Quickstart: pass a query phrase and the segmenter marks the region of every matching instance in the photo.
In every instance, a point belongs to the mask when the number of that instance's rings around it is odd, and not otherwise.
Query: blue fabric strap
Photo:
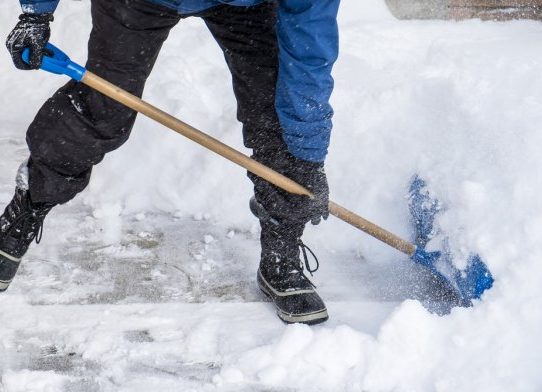
[[[40,14],[41,13],[53,13],[55,10],[60,0],[20,0],[21,6],[24,13]]]

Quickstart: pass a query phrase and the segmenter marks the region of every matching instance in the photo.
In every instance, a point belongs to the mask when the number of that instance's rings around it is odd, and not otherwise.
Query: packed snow
[[[470,308],[454,308],[446,316],[432,313],[427,303],[437,289],[430,278],[403,255],[333,218],[307,231],[305,240],[319,255],[322,266],[314,278],[329,308],[330,321],[315,327],[282,324],[257,289],[255,279],[259,251],[257,223],[247,210],[252,188],[242,169],[140,116],[130,141],[95,169],[90,187],[69,204],[56,208],[47,219],[42,244],[32,247],[10,289],[0,295],[0,391],[417,391],[540,391],[542,387],[542,298],[539,281],[542,274],[542,200],[542,153],[542,24],[533,21],[493,22],[397,21],[388,13],[383,0],[344,0],[340,6],[341,54],[335,67],[334,130],[327,168],[333,199],[407,239],[412,237],[406,197],[413,173],[420,174],[445,206],[437,224],[448,236],[459,266],[464,254],[479,253],[496,278],[495,286]],[[222,55],[200,20],[188,18],[173,31],[146,87],[145,99],[244,152],[230,80]],[[40,105],[66,79],[39,72],[17,72],[5,51],[0,58],[0,105],[1,121],[0,201],[5,205],[12,196],[16,168],[26,158],[25,129]],[[90,28],[89,1],[61,1],[53,27],[52,41],[83,63]],[[21,12],[16,1],[0,3],[0,36],[6,36]]]

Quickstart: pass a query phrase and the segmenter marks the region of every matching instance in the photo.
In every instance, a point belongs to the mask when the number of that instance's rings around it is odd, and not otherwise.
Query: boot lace
[[[303,263],[305,268],[308,271],[312,277],[314,275],[312,274],[318,270],[320,265],[317,257],[313,251],[305,244],[300,240],[302,239],[298,239],[298,246],[300,247],[303,257],[303,262],[299,264],[301,265],[301,269],[303,270]],[[315,268],[311,268],[307,252],[308,251],[314,260],[316,264]]]
[[[31,242],[35,239],[36,243],[39,244],[42,238],[44,217],[36,211],[26,211],[21,214],[15,218],[6,232],[7,235],[11,234],[12,232],[21,233],[21,237],[19,238],[19,242]],[[22,222],[22,227],[17,231],[17,225]],[[24,237],[24,233],[31,233],[25,239]]]
[[[283,259],[282,264],[277,265],[277,271],[282,277],[281,279],[283,283],[289,282],[288,284],[293,287],[302,287],[308,283],[314,288],[317,286],[305,275],[304,271],[308,271],[312,278],[313,273],[317,271],[319,267],[319,263],[318,259],[312,250],[299,239],[298,239],[297,243],[301,250],[303,256],[303,260],[297,259]],[[309,261],[309,253],[312,257],[317,265],[312,269]],[[278,272],[281,268],[283,272]]]

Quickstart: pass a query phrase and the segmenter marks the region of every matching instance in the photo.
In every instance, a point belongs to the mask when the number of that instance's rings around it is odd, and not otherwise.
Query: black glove
[[[306,161],[294,158],[295,162],[288,173],[288,177],[301,185],[305,186],[315,197],[312,199],[302,196],[300,201],[294,203],[297,207],[297,211],[292,211],[292,215],[310,220],[313,225],[319,224],[322,218],[327,219],[329,215],[329,188],[324,167],[324,163],[319,163]]]
[[[22,70],[39,69],[41,65],[43,56],[45,52],[45,47],[50,37],[50,30],[49,23],[54,20],[52,13],[46,13],[42,14],[20,14],[19,21],[15,27],[7,37],[6,45],[14,63],[17,68]],[[22,57],[22,53],[25,48],[30,48],[29,60],[28,64],[23,61]]]
[[[282,190],[253,174],[249,173],[249,176],[255,185],[255,193],[256,199],[274,219],[283,222],[300,223],[304,224],[310,221],[314,225],[320,223],[321,218],[327,219],[329,215],[329,189],[323,163],[311,162],[296,158],[284,149],[279,151],[273,150],[260,149],[254,151],[253,158],[267,166],[268,166],[305,187],[316,196],[312,199],[306,196],[299,196]]]

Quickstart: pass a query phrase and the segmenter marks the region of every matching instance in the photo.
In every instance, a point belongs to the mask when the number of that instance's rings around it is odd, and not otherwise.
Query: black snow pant
[[[56,92],[43,106],[28,129],[27,142],[30,149],[29,170],[29,190],[34,203],[65,203],[86,187],[89,181],[92,167],[100,162],[105,154],[118,148],[128,139],[136,117],[135,112],[80,83],[70,81]],[[242,122],[244,142],[247,147],[254,149],[256,159],[260,150],[266,155],[288,151],[283,141],[274,103],[278,64],[278,53],[275,28],[277,6],[269,1],[253,7],[217,6],[195,15],[201,17],[220,46],[232,75],[234,90],[238,105],[238,119]],[[171,30],[182,17],[176,11],[142,0],[92,0],[92,12],[93,28],[89,40],[87,69],[137,96],[141,96],[147,78],[153,67],[162,45]],[[260,188],[265,191],[262,180],[251,177],[255,183],[256,195]]]

